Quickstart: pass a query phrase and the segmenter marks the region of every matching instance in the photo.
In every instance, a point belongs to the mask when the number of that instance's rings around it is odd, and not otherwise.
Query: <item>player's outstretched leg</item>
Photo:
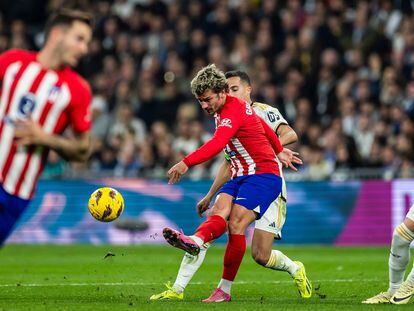
[[[222,216],[216,215],[211,216],[199,226],[194,235],[188,236],[178,231],[171,228],[166,227],[163,231],[163,235],[167,242],[174,247],[179,248],[187,252],[192,255],[197,255],[200,250],[200,246],[218,238],[226,231],[227,223],[225,219]]]
[[[192,238],[178,231],[168,227],[167,227],[163,229],[163,235],[166,241],[172,246],[183,250],[191,255],[195,256],[199,254],[200,250],[200,245]]]
[[[200,252],[196,257],[186,252],[183,258],[175,281],[173,285],[166,284],[167,290],[159,294],[152,295],[149,300],[182,300],[184,297],[184,291],[188,284],[203,262],[205,258],[208,249],[211,243],[204,243],[200,248]]]
[[[382,292],[361,302],[365,304],[374,304],[389,303],[392,297],[401,286],[403,282],[405,271],[410,259],[410,251],[409,247],[414,238],[414,232],[407,227],[405,223],[401,223],[394,231],[392,240],[391,249],[389,257],[389,287],[386,292]],[[403,288],[402,292],[406,292]]]

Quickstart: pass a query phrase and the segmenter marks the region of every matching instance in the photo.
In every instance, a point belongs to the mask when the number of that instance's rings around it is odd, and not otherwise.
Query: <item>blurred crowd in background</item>
[[[345,179],[354,177],[401,178],[414,177],[414,23],[412,1],[375,0],[371,1],[319,0],[219,0],[215,1],[181,0],[115,0],[111,1],[65,0],[36,1],[32,0],[2,0],[0,6],[0,53],[10,48],[39,49],[43,42],[43,28],[46,17],[60,7],[80,8],[95,15],[94,37],[90,47],[90,55],[76,68],[90,83],[94,94],[92,103],[93,127],[93,153],[88,163],[68,166],[55,154],[51,153],[44,177],[58,177],[87,171],[94,176],[163,177],[168,168],[208,139],[214,131],[213,118],[204,115],[190,92],[189,83],[198,70],[212,62],[224,71],[238,69],[246,71],[251,77],[253,89],[252,99],[277,107],[299,136],[299,142],[288,147],[300,152],[305,164],[291,178],[312,180]],[[191,179],[213,178],[222,159],[220,157],[192,169],[189,175]]]

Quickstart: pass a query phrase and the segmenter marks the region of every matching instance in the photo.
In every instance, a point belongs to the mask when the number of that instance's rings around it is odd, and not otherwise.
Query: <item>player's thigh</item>
[[[240,180],[243,178],[238,177],[228,181],[219,189],[217,197],[215,202],[211,210],[210,215],[219,215],[225,219],[229,217],[234,198],[235,198],[239,190],[240,184]]]
[[[237,204],[233,204],[230,215],[229,226],[229,232],[232,234],[244,234],[248,226],[256,219],[257,215],[257,213],[241,205]]]
[[[267,210],[261,218],[255,221],[255,229],[259,229],[270,233],[277,239],[281,240],[281,231],[285,222],[286,218],[286,203],[285,199],[280,195],[276,200],[272,202]]]

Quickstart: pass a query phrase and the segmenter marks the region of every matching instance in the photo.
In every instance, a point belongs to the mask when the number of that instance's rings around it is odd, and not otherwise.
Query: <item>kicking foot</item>
[[[167,227],[163,229],[163,235],[166,241],[172,246],[183,250],[191,255],[195,256],[199,254],[200,250],[200,247],[196,244],[194,240],[180,232],[176,230]]]

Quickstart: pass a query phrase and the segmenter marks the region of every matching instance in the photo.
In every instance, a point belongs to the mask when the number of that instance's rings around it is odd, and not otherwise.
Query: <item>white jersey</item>
[[[265,121],[271,127],[274,132],[277,132],[278,127],[283,124],[288,125],[288,123],[285,119],[281,114],[278,109],[266,104],[257,102],[253,102],[252,106],[256,114]],[[283,177],[283,173],[282,170],[283,166],[281,162],[277,159],[282,180],[282,190],[281,195],[285,201],[287,198],[287,194],[285,181]]]

